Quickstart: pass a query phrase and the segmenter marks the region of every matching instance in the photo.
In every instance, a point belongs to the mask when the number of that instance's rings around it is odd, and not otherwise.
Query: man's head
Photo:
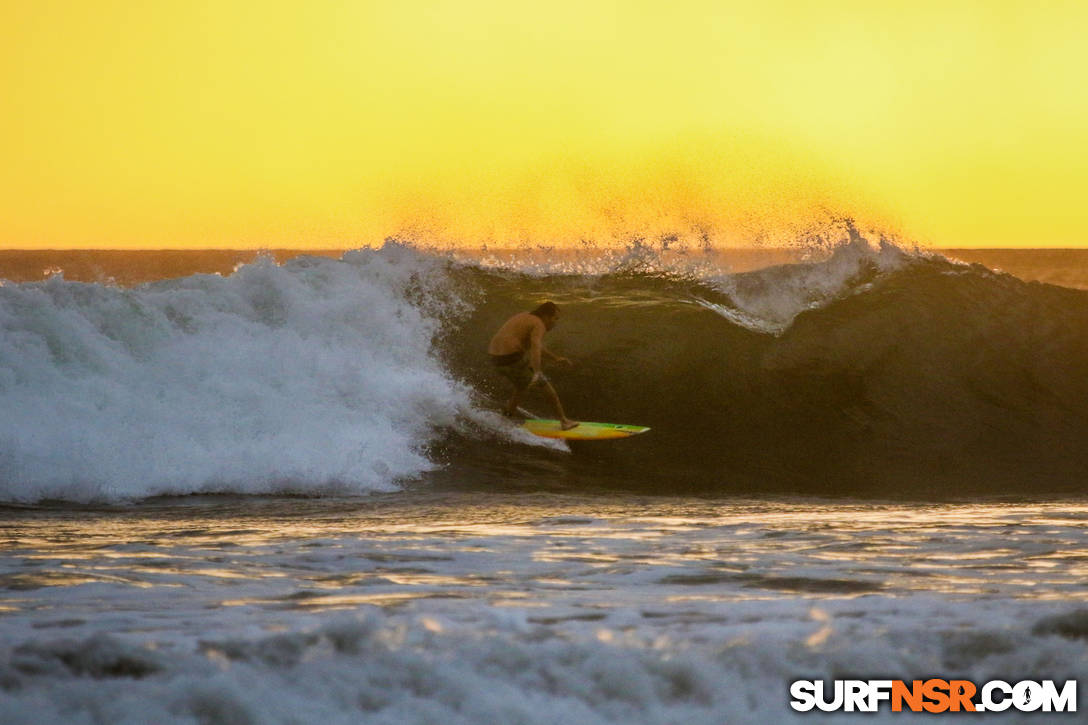
[[[537,316],[544,322],[546,329],[551,330],[557,321],[559,316],[559,309],[557,305],[550,301],[546,301],[530,312],[530,314]]]

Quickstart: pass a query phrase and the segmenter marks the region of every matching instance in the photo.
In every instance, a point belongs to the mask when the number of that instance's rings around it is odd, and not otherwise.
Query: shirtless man
[[[506,414],[516,416],[520,398],[529,387],[538,382],[542,382],[544,391],[556,410],[562,430],[568,430],[580,424],[567,418],[557,394],[542,372],[542,355],[556,362],[571,364],[567,358],[554,355],[544,347],[542,340],[545,333],[553,328],[559,318],[559,308],[550,301],[542,304],[531,312],[518,313],[505,322],[491,340],[488,349],[490,357],[498,372],[514,384],[514,392],[505,409]]]

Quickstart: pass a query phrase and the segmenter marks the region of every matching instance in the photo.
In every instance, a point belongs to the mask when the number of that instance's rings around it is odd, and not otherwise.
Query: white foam
[[[351,614],[295,615],[283,633],[209,634],[192,639],[172,639],[152,634],[71,636],[45,631],[0,647],[0,685],[5,691],[1,721],[10,725],[46,722],[189,722],[457,723],[514,722],[530,724],[589,723],[752,723],[809,721],[788,709],[788,682],[797,679],[849,677],[908,679],[945,673],[979,682],[1007,677],[1083,677],[1083,645],[1075,640],[1028,631],[1043,611],[1063,609],[1034,602],[957,602],[922,596],[898,599],[732,602],[709,621],[671,626],[651,623],[636,609],[615,612],[602,622],[569,621],[554,625],[534,623],[530,607],[508,610],[473,605],[468,621],[440,614],[415,614],[369,608]],[[903,715],[885,710],[867,719],[900,723]],[[827,715],[821,722],[854,722],[855,714]]]
[[[244,723],[743,723],[812,722],[812,715],[791,712],[787,690],[794,679],[960,677],[974,681],[1085,678],[1086,612],[1081,560],[1087,533],[1084,503],[937,505],[534,496],[480,494],[419,496],[417,491],[353,503],[283,501],[229,511],[192,502],[81,514],[31,511],[5,522],[14,534],[0,558],[0,584],[7,586],[0,610],[0,723],[81,722]],[[885,708],[864,721],[925,722]],[[819,722],[857,723],[857,714],[822,715]],[[997,721],[1035,722],[1011,712]]]
[[[835,247],[830,257],[823,261],[776,266],[742,274],[717,276],[707,280],[712,286],[729,296],[732,306],[697,300],[700,304],[717,312],[733,322],[758,332],[778,334],[786,330],[797,316],[806,310],[817,309],[842,296],[863,290],[875,277],[901,268],[918,255],[885,240],[873,244],[853,231],[849,240]]]
[[[66,281],[58,276],[41,283],[5,285],[0,291],[0,464],[0,500],[24,502],[52,499],[88,501],[198,492],[342,491],[357,492],[385,490],[432,467],[421,450],[437,427],[454,425],[457,415],[471,411],[467,388],[452,380],[430,348],[444,308],[461,304],[450,288],[439,260],[392,243],[381,249],[347,253],[341,261],[303,256],[281,267],[265,257],[229,276],[199,275],[127,289]]]

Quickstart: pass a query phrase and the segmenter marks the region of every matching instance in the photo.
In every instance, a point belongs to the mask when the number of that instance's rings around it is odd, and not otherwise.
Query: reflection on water
[[[0,617],[34,612],[60,618],[107,600],[110,606],[139,610],[234,607],[318,611],[362,606],[399,607],[419,599],[476,600],[496,607],[511,604],[548,610],[537,620],[593,619],[614,608],[633,607],[646,619],[685,617],[694,622],[711,615],[699,603],[788,598],[894,597],[924,593],[955,598],[1088,599],[1088,505],[1082,502],[913,505],[744,500],[699,501],[641,497],[439,496],[405,494],[350,501],[191,499],[113,510],[7,509],[0,523]]]

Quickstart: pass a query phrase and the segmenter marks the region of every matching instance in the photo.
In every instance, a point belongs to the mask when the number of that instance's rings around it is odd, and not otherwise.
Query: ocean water
[[[849,233],[841,243],[818,254],[731,265],[721,254],[636,245],[624,251],[451,253],[395,243],[343,254],[233,260],[228,270],[168,258],[156,272],[113,274],[105,254],[93,280],[67,279],[67,269],[35,282],[11,273],[0,288],[0,634],[0,723],[493,723],[679,723],[854,722],[859,715],[794,715],[788,685],[794,679],[1079,679],[1082,694],[1088,671],[1088,412],[1088,293]],[[629,440],[569,445],[530,437],[494,411],[505,392],[484,357],[487,339],[508,314],[553,298],[564,311],[547,344],[576,363],[550,374],[573,418],[649,424],[651,432]],[[1006,713],[974,718],[1033,723],[1055,715]],[[908,722],[924,718],[885,712],[865,720]]]

